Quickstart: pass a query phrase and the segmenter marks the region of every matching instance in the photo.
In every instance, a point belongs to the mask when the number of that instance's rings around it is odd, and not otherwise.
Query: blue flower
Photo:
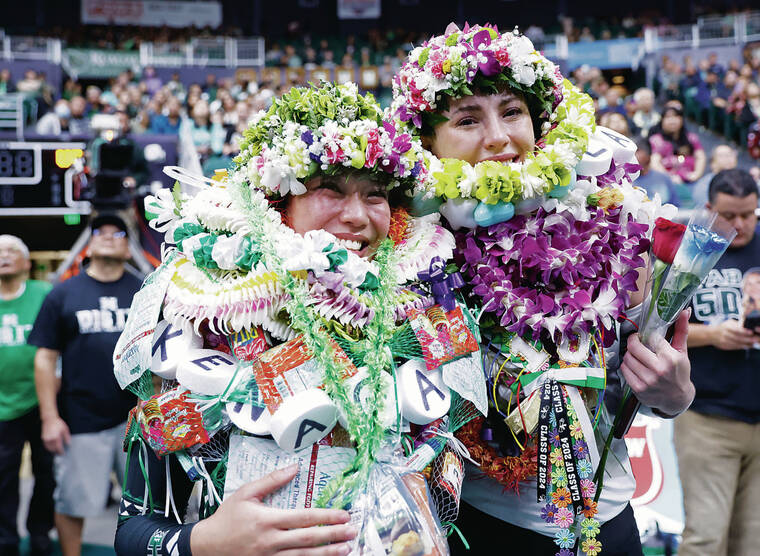
[[[587,459],[583,459],[578,462],[577,467],[578,472],[579,476],[583,479],[587,478],[592,474],[593,468],[591,462]]]
[[[561,443],[561,439],[559,433],[559,431],[555,428],[550,431],[550,435],[549,436],[551,444],[555,446],[556,447],[560,447]]]
[[[569,528],[563,528],[555,534],[555,542],[560,548],[569,549],[573,547],[575,543],[575,534],[571,532]]]

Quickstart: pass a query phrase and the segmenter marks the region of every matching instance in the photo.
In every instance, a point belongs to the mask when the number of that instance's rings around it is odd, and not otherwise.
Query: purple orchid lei
[[[621,223],[619,206],[608,211],[589,205],[590,218],[585,221],[576,220],[569,211],[556,212],[539,209],[535,214],[518,216],[504,223],[457,234],[458,250],[465,260],[460,270],[487,313],[494,315],[499,325],[508,331],[538,339],[544,329],[557,341],[567,334],[589,333],[595,330],[610,330],[628,303],[630,292],[635,290],[637,269],[645,265],[641,255],[648,250],[647,225],[628,219]]]

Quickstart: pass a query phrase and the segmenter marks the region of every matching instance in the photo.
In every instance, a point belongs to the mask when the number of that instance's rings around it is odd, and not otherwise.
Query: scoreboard
[[[34,216],[80,214],[89,214],[91,209],[90,202],[79,200],[75,177],[81,170],[77,170],[74,163],[83,157],[86,146],[86,142],[60,142],[14,141],[12,142],[0,142],[0,216]]]

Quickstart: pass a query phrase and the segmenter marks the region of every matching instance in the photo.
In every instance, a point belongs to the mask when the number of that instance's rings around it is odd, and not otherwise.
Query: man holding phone
[[[753,312],[754,304],[760,304],[760,239],[756,233],[758,193],[757,185],[747,171],[736,169],[720,171],[710,182],[708,208],[717,213],[720,221],[735,228],[737,233],[729,248],[695,293],[688,338],[688,348],[692,369],[691,377],[696,387],[696,397],[690,409],[675,420],[674,437],[684,495],[685,525],[679,556],[713,554],[745,555],[755,553],[760,531],[760,516],[754,508],[760,496],[760,342],[760,323]]]

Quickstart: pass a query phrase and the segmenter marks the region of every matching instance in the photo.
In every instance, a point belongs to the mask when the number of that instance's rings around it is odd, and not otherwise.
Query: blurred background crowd
[[[228,166],[238,151],[238,142],[251,117],[290,87],[319,79],[357,80],[362,88],[373,93],[384,107],[390,102],[392,79],[410,48],[421,43],[433,31],[413,30],[398,26],[368,28],[362,33],[322,34],[304,19],[292,19],[281,28],[267,29],[261,67],[187,72],[149,64],[126,68],[109,76],[90,77],[62,70],[59,83],[52,82],[43,70],[0,64],[0,94],[22,93],[24,135],[84,137],[98,133],[91,125],[97,114],[117,114],[122,132],[134,135],[157,134],[187,138],[192,144],[206,173]],[[640,184],[685,209],[704,202],[707,176],[738,159],[751,168],[760,153],[760,134],[755,133],[760,112],[760,49],[747,42],[731,58],[706,47],[680,55],[669,53],[653,57],[648,66],[612,71],[589,63],[563,69],[570,78],[597,102],[599,123],[641,141],[645,167]],[[232,25],[214,29],[96,25],[52,26],[39,34],[60,41],[68,48],[142,53],[146,44],[153,50],[172,52],[192,40],[244,36],[241,28]],[[540,48],[553,49],[584,42],[645,39],[648,30],[666,38],[677,29],[663,13],[651,9],[640,15],[597,17],[559,17],[542,27],[533,23],[521,29]],[[730,29],[735,14],[722,12],[717,24]],[[694,17],[711,17],[706,6],[693,6]]]

